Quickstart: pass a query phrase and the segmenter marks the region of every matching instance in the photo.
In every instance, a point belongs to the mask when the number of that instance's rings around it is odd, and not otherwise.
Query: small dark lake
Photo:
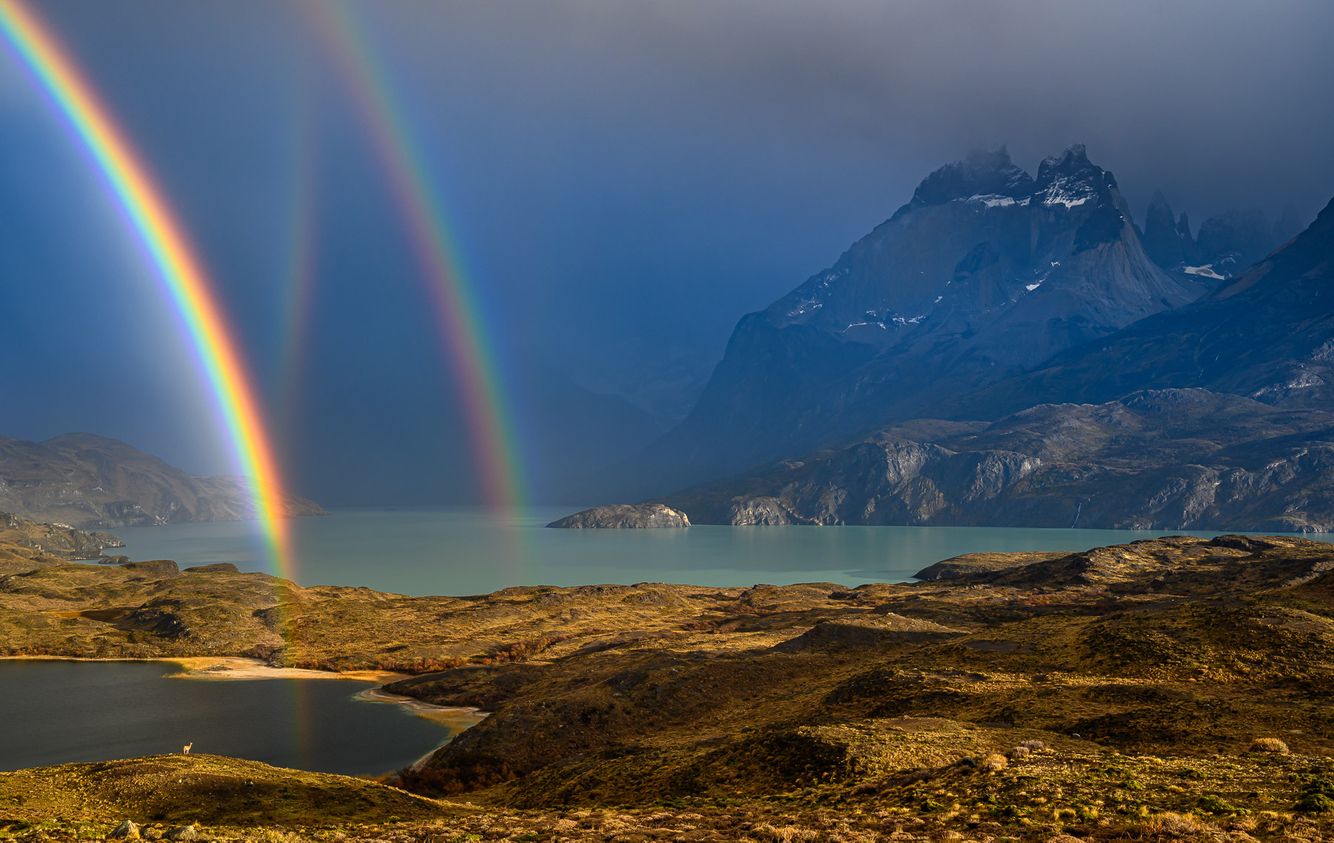
[[[404,706],[355,698],[373,683],[324,679],[204,680],[167,678],[179,668],[166,662],[108,662],[0,661],[0,771],[68,762],[103,760],[181,751],[183,744],[194,742],[193,751],[252,759],[281,766],[354,775],[378,775],[409,765],[454,734],[448,725],[419,716]]]

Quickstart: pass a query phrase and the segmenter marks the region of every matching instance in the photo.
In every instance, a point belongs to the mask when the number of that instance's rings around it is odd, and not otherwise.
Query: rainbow
[[[279,474],[256,397],[209,280],[163,196],[132,147],[73,61],[34,12],[19,0],[0,0],[0,32],[60,111],[94,161],[149,256],[186,327],[207,380],[215,396],[241,471],[247,480],[255,514],[260,523],[273,565],[280,576],[295,578],[288,533],[283,516],[283,495]]]
[[[474,451],[475,464],[486,500],[494,509],[514,511],[524,498],[519,450],[500,376],[476,296],[464,270],[443,204],[433,193],[430,172],[383,71],[342,0],[306,0],[300,4],[330,49],[361,114],[405,218],[415,251],[422,266],[449,363],[458,381]]]

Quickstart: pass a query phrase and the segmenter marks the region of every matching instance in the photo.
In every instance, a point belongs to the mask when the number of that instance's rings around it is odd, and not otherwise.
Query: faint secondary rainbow
[[[522,502],[524,492],[517,443],[492,344],[474,292],[460,261],[444,206],[433,192],[431,175],[383,70],[342,0],[306,0],[300,5],[329,46],[367,127],[409,229],[409,234],[426,278],[450,365],[458,382],[475,453],[474,461],[488,504],[499,509],[513,509]]]
[[[0,0],[0,31],[44,91],[49,95],[94,161],[153,262],[171,300],[185,324],[218,405],[240,468],[249,484],[253,506],[277,573],[290,578],[294,573],[287,530],[281,514],[282,490],[276,465],[256,399],[205,272],[162,195],[131,146],[72,60],[34,12],[19,0]]]
[[[278,281],[283,293],[283,344],[277,369],[276,394],[280,396],[276,414],[286,429],[292,430],[296,424],[313,298],[316,263],[316,225],[317,201],[311,151],[308,108],[303,99],[295,112],[289,170],[292,174],[287,217],[287,246]]]

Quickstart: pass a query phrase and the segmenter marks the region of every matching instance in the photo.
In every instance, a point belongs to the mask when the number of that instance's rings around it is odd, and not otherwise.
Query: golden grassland
[[[1334,548],[1295,538],[1158,539],[1075,554],[987,554],[936,565],[931,582],[851,588],[825,583],[728,589],[655,584],[513,589],[475,597],[407,597],[349,588],[309,587],[221,568],[180,572],[167,565],[94,567],[45,558],[0,563],[0,644],[13,654],[98,657],[257,658],[272,666],[395,672],[385,691],[437,705],[479,708],[492,714],[416,767],[379,782],[293,771],[211,756],[148,758],[0,774],[0,839],[97,838],[128,817],[152,835],[195,822],[202,839],[485,840],[621,839],[626,840],[1320,840],[1334,837]]]

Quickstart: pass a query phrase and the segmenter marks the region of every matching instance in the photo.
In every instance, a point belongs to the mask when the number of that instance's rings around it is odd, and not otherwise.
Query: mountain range
[[[248,487],[240,478],[192,476],[121,441],[84,433],[70,433],[39,442],[0,438],[0,511],[36,521],[87,528],[101,528],[160,524],[191,521],[218,521],[251,518],[254,514]],[[284,514],[291,516],[314,515],[324,512],[316,503],[289,494],[282,501]]]
[[[908,203],[845,252],[833,266],[817,274],[761,312],[742,318],[691,416],[655,446],[652,475],[666,486],[746,468],[766,459],[795,455],[829,442],[864,433],[885,422],[927,415],[942,397],[976,389],[1036,365],[1060,351],[1109,334],[1145,316],[1184,305],[1206,292],[1206,280],[1164,270],[1148,258],[1113,175],[1092,162],[1081,145],[1042,161],[1035,178],[1014,164],[1003,148],[942,167],[923,180]]]
[[[942,167],[922,181],[909,202],[825,269],[764,310],[742,318],[691,416],[641,455],[635,496],[668,502],[697,523],[904,523],[1324,530],[1334,527],[1334,498],[1327,480],[1334,336],[1329,317],[1334,211],[1329,207],[1300,235],[1292,212],[1271,225],[1261,214],[1230,213],[1206,220],[1196,236],[1159,193],[1150,204],[1143,229],[1136,225],[1112,174],[1092,162],[1083,146],[1043,160],[1034,177],[1015,165],[1003,148]]]

